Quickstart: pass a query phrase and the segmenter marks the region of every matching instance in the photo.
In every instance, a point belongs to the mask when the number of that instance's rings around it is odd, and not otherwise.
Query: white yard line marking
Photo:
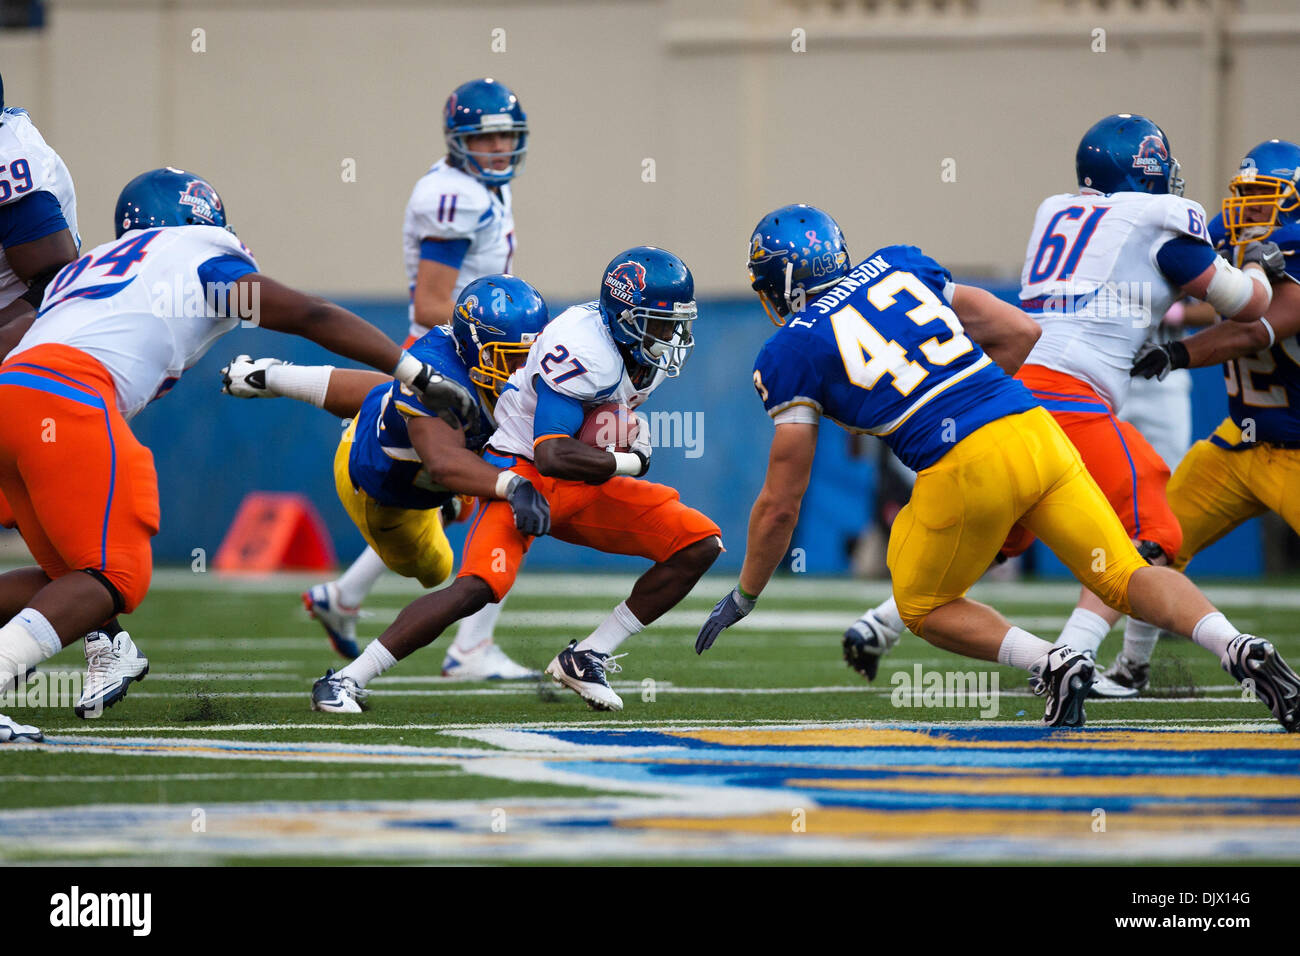
[[[151,586],[153,590],[213,592],[223,597],[239,593],[283,594],[290,600],[307,587],[330,577],[320,574],[232,575],[209,572],[198,575],[185,568],[155,568]],[[511,593],[531,597],[625,598],[630,591],[637,575],[616,573],[523,573]],[[765,604],[777,599],[817,601],[834,600],[860,602],[864,610],[890,596],[888,582],[797,576],[774,580],[765,591]],[[1063,581],[979,582],[971,592],[972,597],[995,604],[1017,605],[1061,601],[1068,609],[1078,597],[1078,583]],[[1229,607],[1283,609],[1300,609],[1300,589],[1227,584],[1208,584],[1202,587],[1212,602]],[[398,595],[412,600],[425,592],[416,582],[385,574],[372,592],[377,596]],[[706,577],[690,595],[710,603],[732,586],[731,575],[720,572]],[[1,567],[5,571],[20,565],[13,565]]]

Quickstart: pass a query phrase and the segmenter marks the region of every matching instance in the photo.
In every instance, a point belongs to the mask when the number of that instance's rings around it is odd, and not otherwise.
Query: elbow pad
[[[1271,302],[1272,290],[1267,278],[1258,270],[1242,270],[1221,259],[1216,259],[1214,266],[1215,273],[1209,284],[1205,299],[1222,315],[1230,318],[1236,315],[1250,302],[1257,282],[1265,290],[1267,301]]]
[[[33,309],[39,311],[47,287],[54,278],[67,264],[67,263],[51,266],[36,275],[32,280],[27,290],[19,297],[32,305]]]

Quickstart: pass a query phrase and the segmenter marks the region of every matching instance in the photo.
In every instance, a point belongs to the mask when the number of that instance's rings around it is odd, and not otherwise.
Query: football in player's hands
[[[266,378],[267,370],[274,366],[288,364],[282,360],[274,358],[262,358],[255,361],[247,354],[237,356],[226,366],[221,369],[223,392],[239,398],[257,398],[274,397],[267,387]]]
[[[641,420],[628,406],[618,403],[607,403],[593,409],[589,412],[577,437],[582,443],[611,452],[627,452],[631,450],[641,430]]]

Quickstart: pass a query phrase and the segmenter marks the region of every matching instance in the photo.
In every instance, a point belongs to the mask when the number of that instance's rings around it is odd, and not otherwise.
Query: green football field
[[[1161,639],[1150,693],[1133,702],[1090,701],[1087,729],[1051,731],[1041,726],[1042,705],[1015,670],[957,658],[906,634],[871,685],[843,665],[839,637],[847,623],[886,594],[885,584],[789,577],[775,583],[756,611],[701,658],[693,654],[694,633],[732,578],[711,575],[677,611],[626,643],[614,685],[626,703],[622,713],[594,713],[573,693],[546,682],[462,684],[438,676],[448,635],[371,684],[370,711],[354,717],[311,712],[309,686],[338,659],[297,600],[304,576],[246,580],[160,570],[145,606],[124,622],[151,663],[150,676],[98,720],[79,721],[68,707],[0,705],[12,718],[42,727],[45,744],[0,746],[0,862],[757,862],[1293,861],[1300,856],[1300,738],[1281,733],[1265,708],[1232,682],[1209,654],[1183,641]],[[516,660],[541,669],[570,638],[585,635],[628,592],[627,576],[524,574],[501,619],[497,640]],[[1293,588],[1223,585],[1208,591],[1241,629],[1270,638],[1292,662],[1300,660],[1300,596]],[[1070,585],[997,583],[974,592],[1041,636],[1054,639],[1076,597]],[[419,590],[395,578],[381,582],[362,624],[363,639],[375,636]],[[43,665],[46,671],[77,672],[83,663],[79,645]],[[1119,647],[1118,628],[1101,649],[1107,663]]]

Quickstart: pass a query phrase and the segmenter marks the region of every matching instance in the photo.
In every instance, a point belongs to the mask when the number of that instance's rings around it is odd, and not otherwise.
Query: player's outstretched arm
[[[27,292],[0,310],[0,359],[7,355],[27,331],[33,322],[47,286],[64,266],[76,260],[78,251],[75,240],[68,228],[27,242],[4,246],[5,257],[14,273],[28,285]]]
[[[751,510],[745,557],[740,577],[741,588],[748,594],[757,597],[765,587],[787,552],[798,517],[803,496],[808,486],[817,443],[818,425],[786,423],[775,426],[764,485]]]
[[[737,587],[716,604],[697,636],[695,648],[698,655],[711,647],[720,633],[744,617],[753,609],[759,595],[787,552],[798,517],[802,499],[808,485],[817,441],[818,426],[814,424],[784,423],[776,425],[764,486],[751,509],[745,557]]]
[[[974,286],[956,285],[953,296],[952,305],[968,337],[975,341],[996,364],[1009,374],[1014,374],[1021,366],[1041,334],[1041,328],[1037,322],[1017,307],[1003,301],[987,291]]]
[[[1209,302],[1223,317],[1239,322],[1254,322],[1265,315],[1274,293],[1268,276],[1281,270],[1281,254],[1276,244],[1255,242],[1246,246],[1242,258],[1243,266],[1239,269],[1224,259],[1216,257],[1206,268],[1181,287],[1182,294]],[[1169,271],[1164,265],[1166,249],[1162,247],[1156,260],[1167,276]]]
[[[1263,318],[1252,322],[1223,322],[1181,340],[1159,345],[1148,343],[1136,357],[1131,375],[1137,377],[1163,379],[1171,369],[1208,367],[1242,356],[1255,354],[1282,340],[1300,333],[1300,285],[1293,282],[1284,282],[1276,288],[1267,313]]]
[[[428,407],[453,419],[476,423],[479,413],[478,401],[470,390],[442,375],[401,348],[378,329],[358,316],[320,297],[306,295],[261,274],[249,273],[239,279],[239,302],[254,302],[254,320],[262,327],[305,337],[339,355],[356,360],[391,375],[417,392]]]
[[[325,410],[341,418],[351,418],[357,415],[366,396],[377,386],[391,383],[392,377],[376,371],[349,369],[338,369],[331,366],[299,366],[272,358],[253,359],[246,355],[239,355],[221,370],[223,392],[239,398],[264,398],[285,397],[295,399]]]
[[[435,482],[458,494],[466,494],[484,498],[496,497],[496,485],[502,471],[486,463],[482,458],[465,447],[464,432],[450,426],[440,419],[425,417],[410,417],[407,421],[408,434],[414,449],[419,456],[424,468]]]
[[[550,533],[550,504],[531,482],[513,471],[495,469],[465,447],[464,432],[437,418],[412,417],[407,420],[408,434],[424,468],[435,482],[458,494],[468,494],[485,499],[503,499],[510,504],[518,531],[526,535],[538,536]]]

